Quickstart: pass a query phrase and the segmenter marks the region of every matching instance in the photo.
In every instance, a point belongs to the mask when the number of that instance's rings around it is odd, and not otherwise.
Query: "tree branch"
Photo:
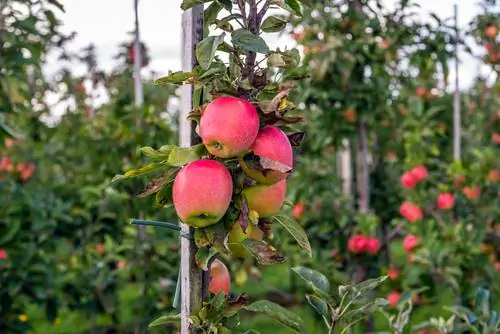
[[[260,25],[258,21],[258,8],[256,0],[248,0],[249,8],[249,13],[247,19],[247,27],[250,32],[255,35],[259,35],[259,29]],[[242,72],[244,78],[248,78],[251,83],[253,79],[253,77],[256,58],[256,53],[249,50],[246,54],[246,58],[245,67]]]

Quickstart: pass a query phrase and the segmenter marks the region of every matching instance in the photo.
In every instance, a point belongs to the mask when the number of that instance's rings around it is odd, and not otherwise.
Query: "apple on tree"
[[[245,154],[253,143],[259,130],[259,117],[255,108],[251,103],[243,99],[235,97],[225,96],[216,99],[209,103],[202,113],[200,120],[199,132],[203,142],[209,152],[219,158],[225,158],[238,157]]]
[[[258,213],[259,217],[268,217],[277,213],[281,208],[285,200],[286,194],[286,180],[282,180],[270,186],[262,185],[255,185],[244,189],[242,193],[246,200],[250,210],[253,210]]]
[[[216,259],[211,263],[209,272],[210,274],[210,279],[208,289],[208,291],[214,294],[218,294],[223,291],[226,296],[230,294],[231,279],[229,271],[225,264],[221,260]]]
[[[224,215],[229,207],[231,201],[233,189],[233,183],[230,173],[222,163],[215,160],[201,159],[190,163],[182,168],[175,178],[172,190],[173,203],[178,216],[185,223],[195,228],[204,227],[217,223]]]
[[[254,142],[250,148],[254,155],[259,157],[261,165],[265,170],[263,171],[254,167],[245,159],[240,159],[240,165],[245,174],[259,183],[265,185],[271,185],[286,178],[291,170],[293,165],[293,151],[289,140],[285,133],[277,127],[273,126],[264,126],[259,132]],[[268,168],[266,162],[268,162],[275,168]],[[286,171],[280,171],[281,167],[285,167]],[[280,165],[276,167],[276,163]]]

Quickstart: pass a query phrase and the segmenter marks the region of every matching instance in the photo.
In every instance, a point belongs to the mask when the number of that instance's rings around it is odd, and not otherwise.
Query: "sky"
[[[77,32],[77,37],[69,46],[71,50],[77,51],[92,42],[96,45],[100,67],[106,70],[112,69],[115,64],[113,57],[117,52],[118,44],[130,38],[127,33],[134,29],[134,0],[62,0],[66,12],[59,17],[64,23],[63,31],[68,32]],[[181,13],[180,6],[181,0],[139,0],[139,15],[141,38],[149,48],[152,59],[148,69],[163,74],[171,70],[180,70],[181,48]],[[423,18],[431,10],[443,19],[453,17],[453,7],[455,3],[459,3],[458,11],[459,25],[464,27],[479,12],[475,0],[416,0],[422,7]],[[477,63],[471,58],[463,56],[459,71],[461,82],[460,87],[467,87],[479,69]],[[271,44],[279,46],[293,46],[293,41],[287,36],[278,37],[272,36],[268,40]],[[59,69],[60,63],[56,58],[49,58],[46,67],[46,73],[50,75]],[[70,67],[78,74],[82,74],[84,70],[83,66],[74,64]],[[392,6],[397,0],[385,0],[387,6]],[[456,77],[453,69],[450,74],[450,83]]]

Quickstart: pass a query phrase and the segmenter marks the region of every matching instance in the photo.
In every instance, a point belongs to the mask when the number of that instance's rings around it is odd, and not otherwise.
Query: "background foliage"
[[[305,260],[285,234],[274,235],[289,256],[289,263],[265,269],[252,262],[231,262],[234,292],[248,291],[251,299],[265,297],[292,309],[303,318],[310,333],[326,331],[303,296],[310,292],[290,268],[301,264],[323,272],[335,288],[340,284],[397,272],[372,293],[378,297],[399,296],[401,306],[387,309],[387,317],[407,311],[405,292],[416,291],[405,332],[415,325],[430,326],[445,333],[446,324],[437,325],[440,316],[447,320],[452,315],[443,306],[468,307],[482,319],[498,308],[500,257],[499,250],[498,155],[500,110],[498,4],[487,0],[481,5],[485,12],[474,19],[467,31],[461,31],[459,40],[490,69],[491,77],[478,77],[471,88],[462,93],[462,161],[452,161],[452,97],[447,80],[455,35],[451,22],[432,17],[430,24],[415,19],[421,10],[408,0],[391,12],[375,2],[308,1],[301,17],[292,17],[286,30],[292,34],[305,55],[303,65],[290,75],[310,74],[293,98],[300,107],[308,136],[297,155],[297,167],[290,182],[289,197],[296,207],[292,213],[307,231],[315,252],[313,260]],[[65,52],[65,43],[73,37],[60,32],[61,5],[56,1],[10,0],[0,5],[0,132],[3,145],[0,149],[0,249],[8,255],[0,257],[0,331],[50,333],[81,332],[114,330],[126,333],[142,328],[161,311],[171,310],[178,265],[177,237],[159,229],[138,230],[127,223],[132,218],[174,221],[173,210],[157,209],[153,201],[134,197],[145,184],[141,179],[110,186],[112,176],[142,162],[141,146],[159,147],[176,141],[175,90],[169,86],[159,88],[145,82],[145,104],[140,110],[134,106],[130,41],[125,41],[117,52],[117,68],[109,74],[101,70],[92,45],[75,55]],[[89,68],[86,76],[78,77],[65,68],[50,80],[42,75],[42,68],[48,52],[58,52],[62,59],[79,59]],[[349,238],[357,233],[379,239],[380,252],[356,254],[349,250]],[[341,183],[347,172],[336,167],[347,139],[353,162],[351,196],[346,194]],[[360,324],[356,331],[369,329],[398,331],[403,326],[379,313]],[[401,186],[401,174],[419,165],[426,165],[429,177],[411,190]],[[56,90],[69,108],[61,119],[53,123],[44,97]],[[410,225],[399,213],[402,201],[410,201],[420,206],[424,213],[422,221]],[[243,315],[243,327],[264,331],[284,329],[262,318]],[[435,205],[439,193],[453,193],[455,201],[452,210],[441,210]],[[363,198],[362,168],[367,155],[370,199]],[[408,253],[402,242],[409,233],[419,238],[419,249]],[[103,87],[110,101],[96,108],[93,100],[97,87]],[[479,187],[477,199],[467,195],[466,187]],[[492,312],[477,309],[487,298]],[[455,317],[449,326],[454,330],[463,325]],[[488,288],[489,296],[482,292],[477,287]],[[30,16],[21,15],[29,7]],[[368,202],[368,210],[359,210]]]

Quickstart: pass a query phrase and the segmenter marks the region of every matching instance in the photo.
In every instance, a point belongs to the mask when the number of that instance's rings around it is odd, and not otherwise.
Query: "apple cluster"
[[[282,208],[286,194],[286,178],[292,169],[293,161],[293,153],[291,144],[286,134],[278,127],[269,125],[261,126],[257,110],[253,104],[244,99],[230,96],[223,96],[215,99],[203,109],[199,123],[199,134],[209,154],[208,158],[193,161],[182,168],[175,178],[172,190],[173,203],[177,214],[182,222],[194,228],[203,228],[217,223],[224,217],[234,199],[233,195],[242,196],[246,202],[251,220],[256,221],[260,218],[273,216]],[[244,234],[257,239],[262,238],[262,231],[250,224],[246,231],[238,230],[239,224],[235,223],[233,237],[240,239]],[[236,183],[237,177],[235,170],[240,170],[246,181]],[[236,169],[228,169],[227,166],[236,164]]]

